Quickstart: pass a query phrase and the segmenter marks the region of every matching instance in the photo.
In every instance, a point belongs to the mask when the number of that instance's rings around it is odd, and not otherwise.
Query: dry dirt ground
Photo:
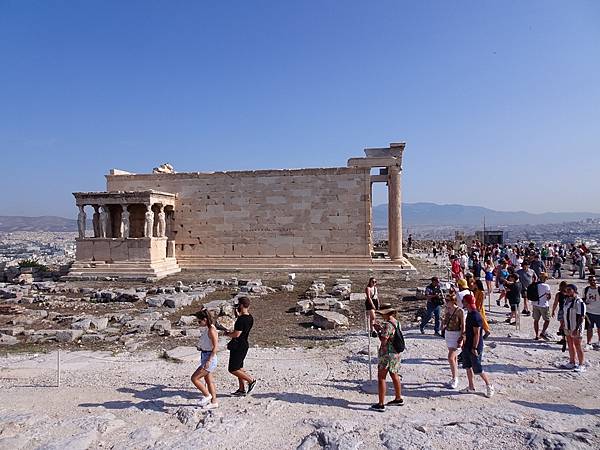
[[[229,396],[236,387],[235,380],[226,372],[227,353],[223,350],[215,376],[220,407],[209,412],[198,407],[199,395],[188,379],[197,365],[194,348],[178,363],[158,358],[154,349],[127,355],[85,350],[61,352],[61,388],[57,387],[56,353],[12,354],[0,359],[0,449],[200,449],[403,449],[473,448],[480,449],[600,449],[600,351],[587,351],[588,372],[580,374],[558,368],[566,357],[555,342],[533,342],[531,318],[523,318],[520,331],[503,322],[506,309],[493,306],[489,317],[494,321],[491,338],[485,343],[485,366],[498,390],[492,399],[483,397],[483,383],[477,379],[477,394],[460,394],[443,386],[449,377],[444,341],[432,335],[431,329],[424,335],[406,324],[407,349],[403,356],[403,392],[405,407],[388,407],[384,414],[368,410],[376,397],[363,391],[369,387],[368,339],[361,331],[361,320],[356,318],[351,329],[340,333],[320,332],[301,326],[306,319],[287,312],[296,296],[284,301],[265,297],[255,302],[256,327],[251,341],[265,343],[250,350],[245,367],[259,380],[254,393],[243,399]],[[381,278],[383,295],[393,297],[408,286],[403,281]],[[350,277],[356,286],[362,286],[366,275],[343,274]],[[411,305],[405,309],[409,318],[414,300],[401,301]],[[285,276],[272,279],[272,284],[284,282]],[[549,331],[555,333],[558,325],[554,320]],[[299,282],[312,282],[312,274]],[[461,388],[466,382],[461,370]],[[261,277],[269,285],[268,276]],[[357,305],[356,314],[363,314]]]

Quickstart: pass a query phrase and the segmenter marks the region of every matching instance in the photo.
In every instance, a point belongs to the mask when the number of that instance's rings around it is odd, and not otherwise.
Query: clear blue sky
[[[75,216],[71,191],[104,190],[104,175],[112,167],[143,173],[160,163],[170,161],[178,171],[195,171],[344,166],[348,157],[362,155],[362,149],[402,140],[407,142],[404,166],[404,200],[480,205],[503,210],[600,212],[600,4],[596,1],[295,1],[56,1],[0,0],[0,152],[2,159],[0,214]],[[375,203],[386,202],[384,189],[377,189]]]

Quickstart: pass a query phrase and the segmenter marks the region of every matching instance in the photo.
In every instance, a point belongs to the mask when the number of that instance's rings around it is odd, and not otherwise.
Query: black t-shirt
[[[521,285],[518,281],[514,283],[507,283],[506,286],[506,296],[508,300],[508,302],[512,304],[516,304],[520,303]]]
[[[236,321],[234,326],[234,330],[241,331],[241,335],[235,339],[241,344],[247,346],[249,345],[248,341],[248,337],[251,329],[253,325],[253,319],[252,315],[242,315],[238,317]]]
[[[481,314],[477,311],[469,311],[466,318],[465,325],[465,333],[466,335],[464,347],[469,353],[473,347],[474,337],[474,332],[473,327],[480,327],[479,340],[476,347],[479,353],[481,353],[484,347],[482,330],[483,324],[483,320]]]

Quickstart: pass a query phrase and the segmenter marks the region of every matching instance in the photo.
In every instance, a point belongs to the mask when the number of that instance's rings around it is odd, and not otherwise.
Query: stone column
[[[390,259],[394,261],[402,259],[402,228],[401,207],[402,203],[401,198],[401,179],[399,166],[390,166],[388,169],[388,251]]]
[[[122,210],[121,218],[120,233],[120,237],[123,238],[128,238],[130,237],[129,233],[130,229],[130,219],[129,215],[128,206],[127,204],[123,204],[122,206],[121,204]]]
[[[77,218],[79,237],[81,239],[85,238],[86,227],[86,223],[87,217],[84,209],[86,205],[84,205],[79,206],[78,220]]]
[[[147,205],[146,207],[147,209],[145,214],[145,218],[144,237],[148,237],[149,238],[153,237],[154,219],[154,213],[152,210],[152,205]]]
[[[101,238],[105,238],[109,237],[109,225],[110,227],[109,218],[109,214],[108,207],[105,205],[101,205],[100,210],[100,236]]]
[[[93,217],[93,230],[94,236],[95,238],[99,238],[101,236],[100,217],[99,209],[99,205],[92,205],[94,210]]]
[[[157,215],[157,237],[165,237],[166,233],[166,215],[164,211],[164,205],[159,205],[159,211]]]

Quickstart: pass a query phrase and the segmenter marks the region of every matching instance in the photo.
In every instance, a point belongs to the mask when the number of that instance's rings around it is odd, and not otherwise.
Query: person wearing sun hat
[[[458,290],[457,294],[458,302],[458,306],[464,309],[466,308],[463,301],[465,296],[468,295],[472,295],[472,293],[470,289],[469,288],[468,283],[466,279],[460,279],[457,284],[459,290]]]
[[[401,329],[399,323],[395,317],[397,310],[393,308],[391,304],[382,304],[376,314],[382,319],[374,324],[374,328],[378,333],[380,341],[380,345],[378,353],[378,403],[371,406],[371,409],[380,412],[385,411],[386,379],[389,372],[394,386],[395,395],[394,399],[386,404],[390,406],[402,406],[404,401],[401,395],[401,377],[399,374],[401,367],[401,353],[396,352],[393,345],[394,335],[397,329]]]
[[[464,393],[475,393],[474,380],[474,375],[480,375],[486,385],[486,397],[490,398],[494,395],[495,389],[489,377],[484,371],[482,366],[483,340],[483,335],[482,331],[483,323],[482,318],[477,309],[475,298],[471,294],[464,296],[463,301],[468,311],[465,323],[465,338],[463,339],[462,352],[463,357],[462,362],[463,367],[467,372],[468,386],[460,392]]]

